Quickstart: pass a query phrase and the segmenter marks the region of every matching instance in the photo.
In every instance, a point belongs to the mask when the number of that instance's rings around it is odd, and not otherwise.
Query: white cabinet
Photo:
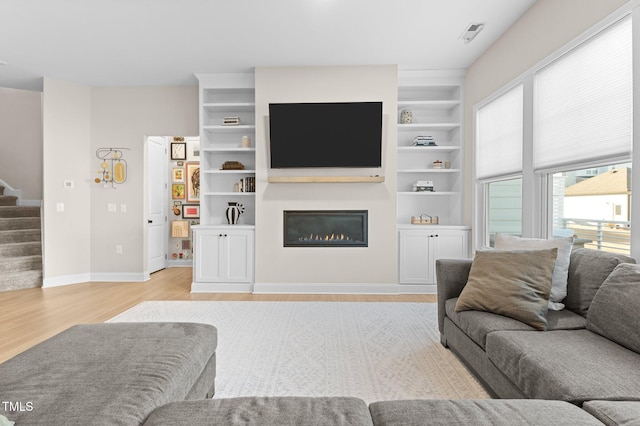
[[[241,215],[239,224],[255,225],[255,85],[253,73],[238,73],[236,74],[198,74],[200,94],[200,163],[201,209],[200,220],[203,225],[222,225],[227,224],[225,212],[229,202],[235,202],[244,205],[245,212]],[[227,118],[238,118],[238,123],[227,123]]]
[[[206,291],[202,287],[202,283],[216,283],[233,284],[237,283],[252,284],[253,278],[254,230],[250,227],[216,226],[193,226],[194,248],[194,264],[193,268],[194,282],[192,286],[192,291]],[[246,291],[246,286],[235,288],[239,291]],[[232,291],[235,287],[228,287],[226,290]],[[226,291],[223,289],[218,287],[218,291]]]
[[[462,222],[462,171],[463,167],[462,148],[463,95],[462,90],[463,76],[452,72],[444,73],[401,71],[399,75],[398,88],[398,109],[397,168],[398,196],[397,221],[398,225],[411,223],[411,217],[423,214],[439,217],[439,224],[458,225]],[[414,184],[419,181],[427,181],[432,183],[434,191],[414,191]],[[421,146],[414,144],[417,137],[431,138],[435,145]],[[410,123],[403,120],[405,115],[411,115]]]
[[[435,260],[443,258],[466,258],[470,257],[469,248],[469,240],[470,230],[464,227],[414,226],[399,227],[399,284],[413,284],[420,285],[436,283],[435,270]]]

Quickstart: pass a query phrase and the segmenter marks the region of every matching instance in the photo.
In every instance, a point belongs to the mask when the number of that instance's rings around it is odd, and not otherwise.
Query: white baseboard
[[[50,287],[54,287],[73,284],[83,283],[91,281],[91,274],[88,273],[84,274],[78,274],[47,278],[45,277],[43,280],[43,288]]]
[[[91,281],[96,282],[142,282],[150,280],[150,275],[147,273],[91,273]]]
[[[394,283],[384,284],[386,283],[289,283],[255,283],[253,293],[258,294],[398,294],[398,285]]]
[[[245,283],[210,283],[192,282],[191,287],[191,293],[253,293],[253,284]]]
[[[427,284],[413,285],[401,284],[397,286],[399,294],[437,294],[437,284]]]

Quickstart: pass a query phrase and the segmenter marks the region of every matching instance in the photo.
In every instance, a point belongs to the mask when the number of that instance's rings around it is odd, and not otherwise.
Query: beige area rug
[[[246,396],[356,396],[368,403],[381,400],[414,399],[451,399],[490,398],[482,387],[449,350],[440,345],[435,303],[282,302],[235,302],[168,301],[164,302],[144,302],[110,320],[118,322],[167,321],[208,323],[218,327],[216,398]]]

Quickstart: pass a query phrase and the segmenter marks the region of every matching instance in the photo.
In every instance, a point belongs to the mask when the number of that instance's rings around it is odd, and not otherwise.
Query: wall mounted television
[[[269,103],[270,160],[272,168],[381,168],[382,152],[382,102],[332,102],[330,103]]]

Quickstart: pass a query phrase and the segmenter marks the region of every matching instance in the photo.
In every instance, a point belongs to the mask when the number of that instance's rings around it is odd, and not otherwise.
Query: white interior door
[[[168,166],[167,139],[164,137],[148,137],[148,162],[147,166],[148,176],[148,210],[149,214],[148,221],[148,262],[149,272],[152,273],[165,268],[167,263],[168,229],[167,221],[168,207]]]

